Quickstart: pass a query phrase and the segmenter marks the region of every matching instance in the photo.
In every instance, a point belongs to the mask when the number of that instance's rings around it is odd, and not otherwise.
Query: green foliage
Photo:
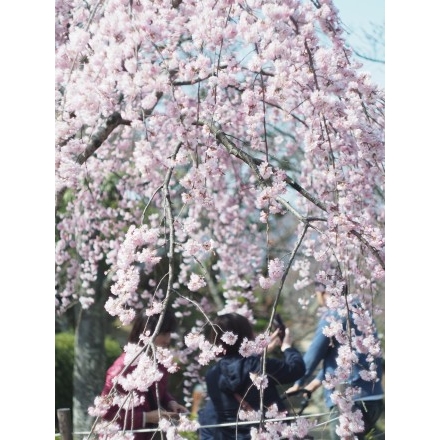
[[[179,435],[184,438],[188,440],[198,440],[199,438],[198,433],[196,432],[184,431],[186,432],[179,432]]]
[[[121,353],[122,351],[119,343],[115,340],[111,338],[107,337],[106,336],[105,342],[106,360],[107,368],[112,364]]]
[[[104,201],[105,206],[108,207],[117,208],[118,204],[122,197],[117,188],[118,183],[121,177],[113,173],[109,175],[104,181],[101,186],[102,193],[106,194]]]
[[[72,408],[73,384],[74,347],[74,333],[59,333],[55,335],[55,413],[58,408]]]
[[[55,335],[55,418],[57,408],[68,408],[72,409],[73,403],[73,379],[74,357],[74,349],[75,337],[73,332],[62,332]],[[107,368],[111,365],[121,352],[120,344],[115,340],[107,337],[105,341],[106,360]]]

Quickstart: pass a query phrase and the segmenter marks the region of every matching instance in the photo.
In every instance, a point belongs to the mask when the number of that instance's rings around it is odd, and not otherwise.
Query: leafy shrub
[[[73,332],[63,332],[55,334],[55,421],[57,426],[57,419],[56,410],[60,408],[68,408],[72,409],[73,405],[73,379],[74,357],[74,349],[75,337]],[[121,349],[119,343],[112,338],[106,337],[105,341],[106,361],[106,368],[108,368],[121,353]]]
[[[57,408],[72,408],[73,386],[74,345],[74,333],[59,333],[55,335],[55,416]]]
[[[105,342],[106,360],[106,364],[107,368],[115,361],[117,357],[121,354],[122,350],[119,343],[116,340],[109,337],[106,337]]]

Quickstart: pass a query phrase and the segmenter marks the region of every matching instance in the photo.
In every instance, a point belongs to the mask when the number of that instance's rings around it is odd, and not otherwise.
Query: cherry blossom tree
[[[375,301],[384,280],[384,94],[353,56],[332,0],[95,0],[56,0],[56,312],[61,315],[76,304],[86,316],[89,310],[104,311],[128,326],[141,306],[155,314],[172,305],[180,317],[197,317],[178,349],[180,368],[186,371],[189,389],[200,367],[209,364],[217,353],[202,335],[215,313],[238,312],[253,320],[258,292],[276,292],[268,328],[285,290],[285,279],[293,276],[298,291],[318,278],[332,288],[334,309],[349,309],[355,298],[361,298],[364,340],[351,345],[351,337],[341,337],[348,351],[364,350],[373,361],[381,349],[371,342],[371,318],[378,312]],[[270,414],[253,414],[262,421],[253,438],[287,434],[303,438],[310,427],[300,419],[267,427],[263,421],[277,414],[271,410]],[[111,438],[111,428],[100,422],[100,415],[107,402],[97,398],[89,413],[95,418],[93,432],[106,432]],[[345,356],[339,372],[328,384],[332,387],[339,385],[355,356]],[[187,423],[180,427],[162,423],[161,428],[177,435],[176,429],[195,430],[196,424]],[[347,389],[339,407],[349,418],[351,391]],[[249,352],[262,351],[268,339],[262,336]],[[143,349],[149,359],[154,353],[153,336]],[[174,373],[177,366],[155,354],[154,360],[163,362]],[[133,394],[140,385],[133,380],[126,391]],[[354,422],[351,435],[361,428]],[[374,381],[374,369],[368,372]]]

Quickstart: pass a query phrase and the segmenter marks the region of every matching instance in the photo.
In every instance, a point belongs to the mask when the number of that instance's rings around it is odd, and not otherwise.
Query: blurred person
[[[335,317],[340,318],[344,329],[346,329],[347,319],[339,316],[337,312],[328,308],[327,303],[330,294],[326,292],[326,286],[319,282],[315,282],[315,292],[318,304],[323,312],[318,322],[314,336],[304,356],[306,371],[304,376],[297,381],[293,386],[286,390],[286,395],[303,388],[313,393],[320,387],[327,374],[333,375],[337,367],[337,358],[340,345],[335,339],[327,337],[322,330],[329,325],[329,317]],[[370,364],[367,360],[365,354],[357,353],[358,362],[353,365],[352,373],[347,381],[347,385],[359,388],[360,392],[354,399],[355,405],[362,413],[364,425],[364,431],[356,434],[358,440],[365,440],[366,436],[374,427],[384,409],[384,391],[381,383],[383,362],[382,357],[376,358],[377,381],[362,380],[360,373],[363,369],[369,371]],[[339,414],[338,408],[333,402],[331,398],[333,391],[324,387],[324,403],[329,410],[332,421],[329,425],[331,439],[336,440],[340,438],[336,433],[336,427],[339,422],[338,418]],[[313,377],[316,369],[322,360],[322,366],[317,375]],[[356,334],[360,333],[354,326]],[[377,333],[373,334],[377,341]]]
[[[212,343],[223,347],[223,354],[218,358],[217,363],[209,368],[206,374],[207,391],[209,399],[206,405],[212,421],[214,411],[219,424],[237,422],[239,409],[259,411],[260,407],[260,390],[252,383],[251,374],[262,375],[262,355],[252,355],[245,357],[240,353],[240,347],[244,341],[254,341],[255,337],[250,321],[242,315],[235,313],[229,313],[218,316],[211,331],[210,339]],[[287,411],[285,404],[277,389],[277,385],[293,383],[305,374],[305,366],[300,352],[292,346],[290,331],[286,329],[283,341],[278,337],[279,329],[271,334],[271,340],[267,348],[270,353],[277,346],[281,346],[283,358],[266,357],[266,373],[268,384],[263,391],[263,404],[266,409],[273,404],[277,405],[279,411]],[[207,430],[204,439],[227,440],[231,439],[246,440],[251,438],[250,432],[252,424],[226,427],[217,427],[210,430],[214,437],[209,437]],[[236,334],[236,340],[230,336]]]
[[[155,427],[161,418],[179,419],[179,414],[188,412],[187,408],[179,404],[176,400],[168,391],[168,371],[162,364],[158,364],[158,368],[162,374],[161,379],[150,386],[147,391],[136,393],[145,400],[139,406],[132,406],[128,412],[116,405],[111,406],[102,419],[109,421],[116,421],[122,430],[136,430]],[[143,345],[142,336],[147,330],[151,336],[156,329],[159,319],[160,313],[148,317],[143,309],[136,317],[131,331],[128,338],[128,343]],[[158,333],[153,343],[157,347],[169,348],[171,340],[171,334],[176,331],[177,324],[175,316],[172,311],[166,310]],[[118,377],[126,367],[125,362],[126,352],[123,352],[107,370],[104,387],[100,396],[107,396],[114,386],[114,379]],[[134,440],[149,440],[153,438],[160,438],[160,432],[143,432],[134,434]],[[127,377],[135,370],[136,366],[132,364],[124,371],[123,376]],[[122,395],[127,393],[119,383],[115,389]],[[157,402],[156,385],[158,389],[159,403]]]
[[[207,396],[205,396],[203,405],[199,409],[197,415],[198,422],[201,426],[198,431],[198,436],[199,440],[213,440],[215,437],[215,430],[218,428],[212,427],[205,427],[203,426],[216,425],[218,421],[217,415],[211,399]]]

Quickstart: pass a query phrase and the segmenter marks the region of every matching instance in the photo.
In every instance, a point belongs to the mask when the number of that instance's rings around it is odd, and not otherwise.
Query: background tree
[[[62,314],[76,303],[89,312],[102,303],[107,282],[111,291],[104,310],[128,326],[138,308],[147,305],[153,313],[170,303],[192,326],[177,349],[189,379],[185,387],[190,388],[199,368],[212,360],[213,351],[202,338],[203,330],[214,313],[236,311],[252,319],[259,302],[271,295],[271,317],[286,292],[286,278],[294,276],[294,289],[305,292],[316,276],[328,283],[330,271],[337,267],[338,277],[332,287],[335,308],[350,308],[354,292],[362,296],[365,340],[353,345],[350,337],[344,339],[350,350],[363,349],[377,356],[377,342],[370,342],[370,318],[378,312],[376,296],[382,291],[384,268],[384,94],[353,57],[332,1],[188,1],[107,0],[90,4],[78,0],[56,1],[56,68],[57,314]],[[351,362],[346,360],[332,386],[339,384]],[[75,412],[83,412],[92,402],[79,401]],[[155,269],[159,263],[167,268],[158,278]],[[301,307],[307,307],[308,297],[299,297]],[[140,286],[141,276],[148,278],[148,286]],[[74,417],[76,430],[85,422]],[[102,401],[90,412],[97,416]]]

